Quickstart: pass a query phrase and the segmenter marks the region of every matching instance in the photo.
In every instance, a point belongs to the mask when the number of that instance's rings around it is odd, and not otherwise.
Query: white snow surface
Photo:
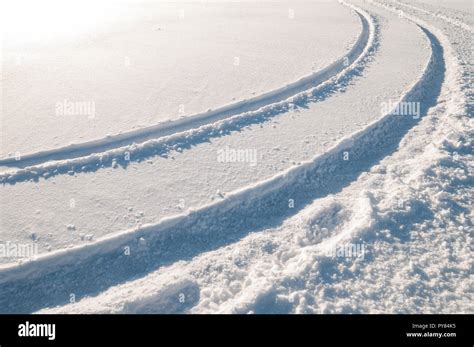
[[[72,0],[74,7],[54,2],[52,6],[36,6],[39,13],[33,16],[42,16],[59,26],[70,19],[67,28],[81,23],[77,17],[87,17],[92,23],[80,25],[77,30],[55,37],[47,29],[39,30],[30,24],[30,36],[24,23],[33,19],[24,15],[22,1],[11,0],[13,21],[6,18],[3,46],[3,122],[0,158],[30,153],[98,139],[188,116],[253,97],[299,79],[321,69],[345,54],[357,38],[360,28],[359,20],[336,2],[318,3],[244,3],[195,2],[187,3],[159,2],[100,2]],[[44,27],[44,22],[36,23],[38,27]]]
[[[33,155],[30,163],[9,164],[0,177],[2,184],[0,241],[38,245],[39,254],[33,259],[14,261],[10,258],[0,258],[0,312],[83,313],[474,313],[472,240],[473,226],[473,141],[471,65],[472,8],[466,5],[445,6],[417,1],[398,2],[379,0],[311,4],[323,19],[325,10],[359,31],[345,40],[333,38],[343,56],[329,55],[319,69],[336,62],[321,78],[293,89],[295,95],[276,100],[264,97],[265,106],[219,117],[193,128],[189,120],[183,131],[149,138],[140,143],[98,143],[99,152],[85,155],[65,153],[59,160]],[[419,115],[395,115],[393,107],[398,104],[419,104]],[[263,7],[288,9],[288,4],[258,3]],[[232,160],[232,150],[242,150],[244,160]],[[286,76],[305,76],[300,66]],[[343,67],[339,65],[348,51],[354,53]],[[252,84],[242,80],[240,86],[246,93]],[[284,54],[294,60],[291,49]],[[278,89],[278,80],[268,90]]]

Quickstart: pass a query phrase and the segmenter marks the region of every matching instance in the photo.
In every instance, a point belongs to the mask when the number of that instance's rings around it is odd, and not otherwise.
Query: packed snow
[[[99,10],[114,15],[115,20],[97,18],[97,25],[46,40],[7,30],[3,46],[0,245],[0,312],[83,313],[473,313],[473,170],[472,69],[471,46],[473,10],[468,1],[445,2],[372,0],[310,2],[126,3],[119,6],[105,2]],[[51,101],[64,100],[98,100],[93,106],[106,105],[101,113],[85,119],[51,116]],[[176,105],[184,104],[186,111],[180,115]]]

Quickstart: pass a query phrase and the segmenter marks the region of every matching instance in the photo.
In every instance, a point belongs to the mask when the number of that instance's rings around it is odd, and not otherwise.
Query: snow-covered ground
[[[267,4],[258,2],[242,3],[189,3],[155,2],[133,3],[108,2],[98,7],[94,1],[87,2],[79,13],[60,2],[52,8],[46,6],[33,15],[53,20],[59,15],[63,19],[57,24],[59,28],[71,17],[94,15],[95,22],[57,38],[52,34],[54,26],[31,37],[25,34],[25,22],[32,19],[23,17],[22,2],[12,1],[19,13],[4,24],[5,28],[3,72],[4,104],[3,138],[0,157],[14,156],[17,152],[21,155],[97,139],[206,111],[267,92],[299,79],[321,69],[345,54],[357,38],[361,23],[346,9],[334,2],[322,3]],[[116,20],[109,19],[107,13],[115,14]],[[34,21],[36,25],[43,27],[43,22]]]
[[[3,88],[1,181],[0,245],[33,246],[34,260],[7,255],[0,257],[0,312],[249,313],[445,313],[474,312],[472,254],[473,212],[473,171],[472,70],[471,45],[473,12],[468,0],[451,5],[416,1],[353,1],[345,2],[145,3],[103,7],[105,12],[117,11],[116,21],[103,21],[93,30],[61,36],[43,46],[31,41],[17,43],[19,35],[7,34],[3,49]],[[52,100],[92,101],[97,108],[103,101],[104,109],[93,117],[51,115]],[[186,111],[179,114],[175,106],[183,104]]]

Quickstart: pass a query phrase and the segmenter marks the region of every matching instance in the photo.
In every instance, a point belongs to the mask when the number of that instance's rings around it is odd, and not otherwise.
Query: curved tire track
[[[439,18],[450,24],[470,32],[474,34],[474,29],[469,25],[463,22],[450,17],[448,17],[438,13],[434,13],[430,11],[411,5],[398,1],[394,2],[398,5],[417,11],[431,16],[435,18]]]
[[[0,166],[18,167],[22,168],[47,162],[84,157],[96,153],[100,153],[137,143],[142,143],[150,139],[155,139],[197,128],[240,114],[258,110],[266,106],[283,102],[288,99],[322,84],[343,71],[350,70],[351,65],[361,57],[366,52],[370,42],[371,29],[369,24],[370,20],[364,12],[356,9],[351,5],[341,1],[341,3],[354,10],[362,23],[362,30],[355,44],[348,53],[323,69],[272,91],[206,112],[140,129],[78,144],[22,155],[18,158],[11,157],[7,158],[0,158]]]
[[[327,152],[258,184],[229,194],[226,198],[185,214],[165,219],[159,223],[115,234],[94,243],[45,255],[19,266],[0,268],[0,312],[31,312],[43,308],[67,303],[72,292],[79,298],[97,294],[109,287],[144,275],[161,266],[185,259],[189,259],[198,254],[224,246],[248,234],[276,225],[289,216],[297,212],[314,199],[339,191],[383,158],[396,150],[400,141],[409,129],[417,123],[412,117],[393,116],[389,113],[352,136],[342,141]],[[420,29],[431,43],[431,56],[421,79],[412,85],[398,102],[422,101],[421,115],[425,115],[430,107],[435,105],[444,79],[445,66],[442,47],[436,36],[420,25]],[[344,151],[350,151],[354,167],[341,159]],[[288,199],[295,199],[295,209],[288,209]],[[127,246],[131,255],[126,255],[124,250]]]
[[[232,116],[228,118],[193,129],[154,139],[148,140],[143,143],[130,145],[83,157],[49,162],[12,171],[0,173],[0,183],[7,184],[13,184],[30,180],[37,180],[41,177],[46,179],[53,176],[64,174],[73,174],[77,172],[92,172],[104,167],[113,167],[118,166],[127,167],[132,161],[136,162],[155,156],[167,156],[170,151],[177,148],[189,148],[196,144],[207,141],[213,137],[219,137],[234,131],[238,131],[248,125],[263,122],[296,106],[306,107],[308,103],[323,100],[330,95],[338,92],[340,88],[347,86],[351,79],[361,73],[372,55],[378,48],[378,35],[375,29],[374,19],[360,9],[355,9],[366,23],[365,27],[368,31],[368,41],[363,51],[353,63],[339,73],[315,87],[295,95],[286,100],[265,106],[255,111],[251,111]]]

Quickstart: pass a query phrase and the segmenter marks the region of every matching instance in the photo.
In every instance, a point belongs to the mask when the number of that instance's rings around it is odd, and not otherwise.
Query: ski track
[[[54,149],[5,158],[0,158],[0,166],[19,168],[25,168],[12,174],[0,174],[0,183],[15,180],[14,177],[25,177],[32,178],[31,172],[44,174],[48,177],[52,176],[54,170],[61,171],[63,167],[79,165],[83,166],[103,163],[104,159],[109,157],[122,158],[127,151],[137,155],[133,160],[139,160],[143,157],[137,152],[138,148],[148,149],[149,145],[140,146],[135,144],[141,144],[151,139],[153,140],[181,133],[185,136],[186,131],[197,128],[239,115],[244,114],[248,120],[255,119],[262,113],[276,115],[290,104],[298,101],[314,92],[315,87],[325,85],[334,80],[334,76],[351,73],[355,65],[367,52],[370,45],[369,38],[370,32],[368,16],[342,0],[341,4],[350,7],[360,19],[362,27],[361,32],[356,42],[349,52],[321,70],[275,90],[260,95],[212,110],[179,119],[124,133],[108,136],[104,138]],[[40,165],[50,161],[61,161],[50,165]],[[168,140],[164,139],[158,143],[163,146]]]
[[[404,135],[420,121],[409,117],[394,116],[389,113],[350,137],[343,140],[328,151],[312,160],[291,168],[265,181],[229,194],[224,199],[181,215],[167,218],[158,223],[110,235],[94,243],[54,252],[17,266],[5,266],[0,269],[0,306],[3,312],[31,312],[44,308],[68,303],[70,293],[75,293],[76,299],[97,294],[112,286],[141,277],[157,268],[192,258],[198,255],[230,244],[253,232],[276,226],[314,200],[340,191],[381,160],[395,151]],[[421,116],[426,115],[429,108],[435,105],[444,79],[445,64],[442,47],[437,37],[422,24],[417,24],[431,44],[432,52],[421,78],[409,88],[399,101],[421,101]],[[350,151],[354,166],[349,165],[341,159],[344,151]],[[288,198],[299,202],[294,210],[288,209]],[[372,40],[374,33],[374,23],[370,22]],[[130,256],[123,253],[126,247],[131,250]],[[363,9],[356,10],[370,18]]]

